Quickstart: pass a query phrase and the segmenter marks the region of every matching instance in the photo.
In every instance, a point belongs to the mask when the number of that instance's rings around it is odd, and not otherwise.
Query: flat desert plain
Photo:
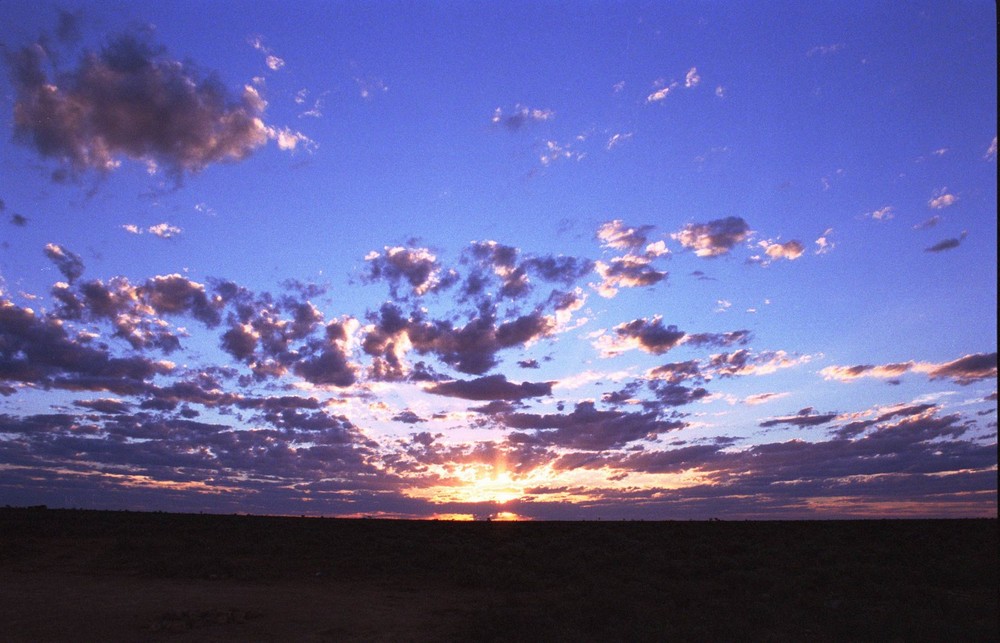
[[[998,640],[998,535],[996,519],[947,520],[630,522],[459,522],[209,515],[7,508],[0,510],[0,635],[2,641],[393,641],[460,640],[632,641],[647,640],[917,641]]]

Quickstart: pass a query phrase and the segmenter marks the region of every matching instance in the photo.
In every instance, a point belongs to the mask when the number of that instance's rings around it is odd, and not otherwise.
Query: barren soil
[[[0,641],[227,641],[618,640],[999,640],[997,520],[776,522],[600,522],[474,523],[260,517],[0,508]]]

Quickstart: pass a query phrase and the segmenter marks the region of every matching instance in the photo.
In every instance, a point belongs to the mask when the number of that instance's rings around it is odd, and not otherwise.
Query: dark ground
[[[0,508],[0,641],[104,641],[579,640],[998,641],[998,520],[831,521],[827,522],[600,522],[476,523],[321,519]]]

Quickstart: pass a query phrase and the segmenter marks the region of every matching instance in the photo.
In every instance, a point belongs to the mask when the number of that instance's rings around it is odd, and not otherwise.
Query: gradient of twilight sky
[[[0,4],[0,503],[54,506],[352,516],[655,519],[997,516],[997,319],[996,10],[993,2],[504,2],[13,2]]]

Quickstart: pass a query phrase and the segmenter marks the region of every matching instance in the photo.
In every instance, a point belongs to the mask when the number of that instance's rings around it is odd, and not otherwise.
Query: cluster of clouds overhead
[[[266,102],[255,87],[248,85],[233,93],[213,74],[205,73],[191,63],[170,58],[163,47],[153,44],[142,34],[124,34],[112,39],[97,52],[83,51],[75,69],[59,69],[60,54],[54,47],[71,43],[70,30],[60,28],[61,43],[44,38],[21,48],[5,51],[4,58],[15,91],[14,128],[15,139],[34,148],[41,156],[55,160],[59,166],[52,177],[60,179],[90,171],[107,172],[119,167],[123,158],[143,163],[152,174],[162,170],[176,180],[216,163],[244,159],[269,140],[275,140],[281,149],[295,149],[299,144],[312,143],[304,135],[286,128],[270,126],[264,120]],[[278,69],[280,58],[268,55],[268,65]]]
[[[95,485],[114,486],[139,505],[150,500],[176,508],[226,507],[300,513],[303,498],[323,499],[315,512],[408,515],[489,511],[490,502],[433,501],[440,489],[461,489],[465,467],[501,467],[524,487],[507,508],[527,516],[642,515],[637,506],[676,515],[808,515],[817,499],[849,497],[860,503],[922,502],[944,512],[987,506],[995,485],[995,422],[923,401],[864,411],[800,410],[759,419],[756,431],[821,431],[826,437],[768,442],[748,436],[690,440],[691,406],[713,398],[716,383],[735,378],[753,378],[805,365],[816,357],[754,348],[750,330],[687,331],[665,322],[662,315],[627,320],[590,335],[596,357],[612,361],[627,351],[638,350],[660,363],[600,382],[598,397],[576,397],[574,377],[516,381],[496,369],[538,342],[554,342],[583,323],[588,293],[604,286],[599,261],[578,257],[533,254],[493,241],[476,241],[451,265],[427,247],[391,246],[370,253],[358,278],[368,286],[384,288],[391,300],[375,306],[361,319],[327,314],[310,301],[324,290],[292,283],[284,294],[257,293],[225,279],[200,283],[178,274],[160,275],[136,282],[122,277],[89,280],[81,257],[54,243],[43,249],[64,280],[51,287],[52,308],[38,311],[0,296],[0,394],[11,400],[56,389],[76,398],[45,413],[0,414],[0,456],[6,464],[0,486],[11,499],[26,489],[80,498]],[[639,276],[669,258],[667,239],[708,260],[730,251],[749,237],[748,225],[726,220],[686,226],[673,235],[615,220],[600,225],[595,236],[610,265],[636,264]],[[911,361],[882,365],[828,366],[817,375],[836,384],[870,376],[895,381],[910,372],[960,387],[996,381],[997,354],[984,352],[937,364]],[[379,386],[405,387],[423,400],[419,409],[387,406],[384,419],[400,427],[443,428],[458,422],[479,432],[479,440],[457,441],[431,429],[388,440],[371,426]],[[210,337],[222,358],[179,366],[192,334]],[[788,394],[770,391],[745,398],[748,405],[777,404]],[[648,475],[690,475],[690,484],[659,486]],[[586,486],[556,484],[562,477],[591,476]],[[533,371],[537,361],[517,358],[516,366]],[[680,360],[663,359],[682,350]]]

